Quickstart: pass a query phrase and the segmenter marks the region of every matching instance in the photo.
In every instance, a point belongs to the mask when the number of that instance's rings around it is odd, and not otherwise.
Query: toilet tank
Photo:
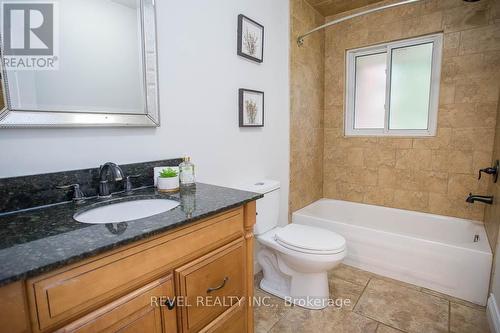
[[[254,234],[257,235],[262,234],[278,226],[280,199],[280,182],[273,180],[262,180],[236,187],[242,190],[259,193],[265,196],[257,201],[257,209],[256,224],[254,228]]]

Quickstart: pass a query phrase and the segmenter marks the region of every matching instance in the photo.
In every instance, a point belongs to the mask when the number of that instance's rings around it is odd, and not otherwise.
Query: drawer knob
[[[168,310],[173,310],[175,306],[175,300],[173,300],[167,299],[164,304],[165,304],[165,307],[166,305]]]
[[[226,284],[229,279],[229,277],[225,277],[223,281],[220,285],[216,287],[210,288],[207,289],[207,293],[209,293],[222,289]]]

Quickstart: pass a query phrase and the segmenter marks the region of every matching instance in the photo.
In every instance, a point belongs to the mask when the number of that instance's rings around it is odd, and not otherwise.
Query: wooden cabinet
[[[71,318],[77,318],[83,313],[96,308],[121,295],[128,291],[139,287],[153,278],[165,275],[179,264],[183,263],[219,246],[230,240],[243,235],[243,209],[237,209],[209,220],[192,228],[172,233],[154,240],[137,244],[128,248],[62,271],[28,280],[28,285],[33,296],[32,302],[36,311],[34,315],[39,323],[39,330],[50,329]]]
[[[11,314],[0,316],[0,327],[15,327],[10,333],[31,332],[35,333],[60,332],[253,332],[253,313],[247,302],[253,295],[253,226],[255,222],[255,201],[244,206],[214,216],[185,227],[178,228],[164,234],[117,249],[43,275],[0,288],[0,298],[2,302],[7,299],[17,307],[10,309]],[[186,301],[196,301],[198,297],[206,298],[204,305],[184,307]],[[225,303],[205,305],[210,301],[214,302],[216,298],[225,299]],[[167,297],[176,303],[164,303]],[[154,304],[154,299],[162,300],[161,304]],[[13,317],[15,322],[7,322]]]

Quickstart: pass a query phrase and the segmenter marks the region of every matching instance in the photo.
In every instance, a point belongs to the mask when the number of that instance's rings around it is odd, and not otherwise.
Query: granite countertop
[[[198,183],[195,189],[169,195],[160,193],[151,187],[137,190],[132,195],[118,194],[107,200],[89,199],[84,204],[67,203],[0,216],[0,286],[19,280],[38,275],[127,244],[156,235],[171,229],[188,224],[214,214],[237,207],[262,197],[262,195],[218,186]],[[86,224],[75,221],[72,216],[77,212],[87,209],[92,205],[100,206],[113,202],[139,199],[162,198],[180,201],[180,205],[170,211],[138,220],[113,224]]]

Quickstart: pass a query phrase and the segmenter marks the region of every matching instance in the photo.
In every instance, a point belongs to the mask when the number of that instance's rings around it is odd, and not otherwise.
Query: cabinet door
[[[76,321],[60,329],[58,332],[94,333],[103,332],[109,333],[114,332],[141,333],[145,332],[158,333],[172,333],[177,331],[176,316],[176,312],[175,308],[170,309],[164,304],[169,299],[175,299],[172,276],[168,276],[151,283],[99,309]]]
[[[239,239],[180,268],[175,271],[177,294],[186,302],[179,309],[181,319],[179,323],[182,328],[182,332],[197,332],[235,305],[244,306],[246,301],[244,297],[245,293],[245,260],[244,241]]]

